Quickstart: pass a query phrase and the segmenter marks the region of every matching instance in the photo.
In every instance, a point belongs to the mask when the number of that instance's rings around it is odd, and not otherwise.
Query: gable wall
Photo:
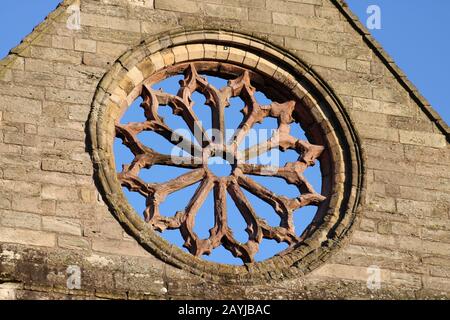
[[[81,0],[81,31],[66,28],[68,13],[64,10],[75,1],[67,1],[2,61],[0,69],[0,298],[78,297],[167,298],[254,298],[415,297],[450,296],[450,157],[449,146],[443,131],[399,82],[379,56],[367,44],[331,0],[204,0],[153,0]],[[92,179],[93,167],[86,145],[85,127],[94,93],[101,78],[118,57],[150,36],[178,28],[226,29],[249,33],[286,49],[308,64],[330,85],[345,107],[360,137],[365,156],[366,196],[352,237],[329,261],[306,276],[282,282],[275,286],[218,286],[162,262],[140,247],[135,240],[125,233],[103,202]],[[66,267],[77,264],[83,271],[82,290],[69,291],[66,287]],[[367,290],[367,266],[378,265],[382,271],[382,289],[375,291]]]

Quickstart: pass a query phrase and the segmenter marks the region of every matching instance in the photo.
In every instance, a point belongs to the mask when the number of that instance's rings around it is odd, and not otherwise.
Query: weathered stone
[[[83,298],[204,299],[407,298],[450,298],[450,154],[448,146],[449,132],[439,117],[382,50],[339,1],[321,0],[101,0],[81,0],[81,30],[67,29],[66,1],[0,64],[0,299]],[[330,186],[326,178],[322,184],[324,194],[337,185],[329,210],[338,210],[341,199],[355,199],[351,208],[358,208],[355,221],[342,210],[334,216],[324,215],[327,222],[334,223],[338,216],[347,222],[332,230],[335,237],[329,242],[327,232],[308,242],[309,248],[320,248],[296,259],[275,257],[270,265],[249,263],[245,268],[205,263],[199,259],[177,254],[181,250],[169,246],[142,228],[150,225],[137,220],[130,225],[115,172],[100,171],[114,162],[110,144],[116,124],[124,110],[141,92],[141,83],[168,66],[176,65],[168,73],[179,72],[177,64],[194,59],[203,67],[216,68],[212,74],[227,72],[227,80],[244,67],[266,76],[252,75],[247,87],[270,92],[282,103],[285,86],[303,98],[294,109],[308,137],[325,147],[320,166],[323,175],[334,181]],[[70,264],[82,269],[82,290],[66,291],[66,270]],[[381,290],[368,290],[367,283],[371,266],[379,266],[381,274]],[[300,182],[296,166],[277,173],[286,179]],[[228,186],[214,192],[231,192],[245,210],[245,202],[238,190]],[[185,244],[192,252],[209,246],[195,238]],[[241,177],[241,183],[263,197],[269,193]],[[273,120],[285,125],[292,120],[271,109]],[[285,215],[286,200],[273,204],[279,215]],[[282,238],[281,229],[264,231]],[[298,146],[306,163],[307,146]],[[251,254],[256,245],[239,250]],[[138,188],[138,180],[129,178],[128,183]],[[207,102],[216,108],[226,102]],[[161,184],[159,194],[171,187]],[[168,76],[163,71],[155,83]],[[160,120],[155,112],[152,126]],[[254,119],[255,115],[250,112],[243,117]],[[247,174],[256,172],[244,166]],[[341,242],[340,234],[346,234],[346,240]],[[189,77],[201,82],[192,72]],[[119,214],[113,204],[121,205]],[[103,103],[110,98],[117,103]],[[290,144],[284,135],[283,144]],[[221,60],[220,69],[214,62]]]
[[[317,43],[312,41],[306,40],[296,39],[298,38],[285,37],[285,44],[286,48],[291,49],[302,51],[317,52]]]
[[[77,190],[75,188],[71,187],[64,187],[56,185],[43,185],[41,194],[44,199],[63,200],[77,200],[78,198]]]
[[[370,73],[370,69],[371,65],[369,61],[364,61],[353,59],[347,59],[347,70],[354,72],[363,73]]]
[[[75,39],[75,50],[78,51],[88,52],[95,53],[97,50],[97,45],[95,41],[87,39]]]
[[[439,148],[444,148],[447,144],[444,136],[440,134],[435,134],[423,132],[414,132],[401,130],[399,131],[400,137],[400,142],[405,144],[409,144]]]
[[[28,213],[24,212],[6,211],[1,211],[0,218],[0,224],[7,227],[15,227],[28,229],[39,230],[41,229],[41,216],[36,214]]]
[[[19,283],[10,282],[0,283],[0,300],[14,300],[17,298],[16,291],[22,287]]]
[[[272,21],[272,15],[271,11],[263,9],[253,8],[249,8],[248,17],[249,15],[249,20],[252,21],[266,22],[268,23]]]
[[[15,112],[15,111],[20,110],[23,112],[28,113],[32,115],[37,115],[41,113],[42,109],[42,102],[37,100],[28,99],[24,98],[7,96],[2,96],[2,98],[0,101],[0,110]]]
[[[248,18],[248,12],[247,8],[236,7],[232,7],[214,4],[212,4],[206,3],[208,4],[204,4],[204,9],[207,15],[225,18],[243,20],[247,20]]]
[[[155,0],[155,9],[159,9],[163,10],[174,11],[189,13],[197,13],[200,11],[200,7],[199,3],[194,1],[188,0],[182,0],[175,2],[168,0]]]
[[[64,102],[77,104],[75,103],[89,103],[90,100],[91,102],[92,97],[92,93],[90,92],[86,92],[71,90],[63,90],[52,88],[47,88],[46,91],[46,98],[50,101]]]
[[[98,54],[102,54],[114,57],[118,57],[125,53],[128,48],[129,48],[128,45],[117,43],[101,42],[97,42],[97,52]]]
[[[80,223],[76,220],[64,218],[56,217],[42,217],[42,226],[43,230],[52,231],[58,233],[77,235],[81,236],[81,228]]]
[[[39,59],[36,59],[28,58],[26,59],[25,60],[25,71],[35,71],[52,73],[53,71],[53,62],[51,61],[47,61]]]
[[[56,239],[54,234],[49,232],[37,231],[16,228],[12,228],[0,227],[0,241],[6,243],[14,243],[27,245],[31,246],[35,246],[54,247],[56,243]]]
[[[266,8],[271,11],[276,12],[291,13],[295,13],[296,15],[309,16],[314,16],[315,14],[314,5],[306,3],[300,3],[281,1],[277,0],[274,0],[267,2]]]
[[[52,47],[57,48],[71,50],[74,48],[74,40],[72,37],[58,36],[54,36],[56,35],[52,36]]]
[[[81,13],[81,20],[83,25],[88,26],[108,29],[135,32],[137,33],[140,32],[140,25],[139,21],[132,20],[114,17],[110,17],[102,15],[93,14],[85,13]]]
[[[68,50],[35,46],[31,48],[31,57],[37,59],[41,59],[49,61],[54,61],[70,63],[78,64],[81,63],[81,55],[79,52],[75,52]]]
[[[70,173],[91,175],[92,171],[92,163],[85,163],[77,161],[64,160],[56,159],[44,159],[42,162],[42,169],[45,171],[53,171]]]
[[[113,240],[103,239],[92,239],[92,250],[96,251],[111,254],[122,255],[129,256],[127,255],[136,256],[144,256],[144,257],[148,255],[148,253],[134,241]]]

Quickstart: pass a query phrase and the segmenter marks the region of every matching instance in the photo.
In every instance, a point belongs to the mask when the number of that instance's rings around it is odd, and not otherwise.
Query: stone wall
[[[0,64],[0,298],[201,298],[417,298],[450,297],[450,157],[448,128],[341,1],[321,0],[153,0],[67,0],[15,48]],[[142,248],[117,222],[105,204],[94,182],[86,128],[94,94],[101,79],[119,57],[145,40],[160,33],[200,28],[238,31],[280,46],[304,62],[327,82],[344,106],[360,139],[365,159],[363,173],[368,185],[351,236],[334,255],[318,268],[304,275],[268,286],[263,284],[248,286],[215,283],[163,262]],[[368,266],[381,267],[381,289],[367,289]],[[79,266],[82,278],[81,288],[67,289],[68,266]],[[81,5],[81,30],[66,27],[71,5]]]

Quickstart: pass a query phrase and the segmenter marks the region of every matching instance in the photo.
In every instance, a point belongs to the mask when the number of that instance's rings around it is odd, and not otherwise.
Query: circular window
[[[274,97],[279,102],[274,102],[258,93],[253,84],[258,84],[257,78],[266,80],[263,76],[244,68],[221,62],[200,61],[176,65],[157,73],[144,82],[140,96],[141,118],[135,105],[130,106],[130,121],[120,121],[116,126],[116,135],[132,154],[127,163],[123,163],[118,178],[122,186],[143,196],[143,217],[150,226],[162,233],[167,230],[179,230],[184,247],[195,256],[209,255],[220,245],[245,263],[254,261],[264,238],[289,245],[281,254],[288,251],[303,240],[300,234],[295,231],[294,212],[299,215],[298,209],[308,206],[317,206],[324,202],[326,197],[316,192],[303,173],[312,166],[325,150],[323,146],[314,145],[293,135],[291,126],[298,126],[302,106],[299,101],[289,99],[290,93],[279,86]],[[246,194],[245,190],[273,208],[272,214],[279,219],[271,219],[272,225],[264,218],[268,212],[259,212]],[[231,227],[229,222],[230,210],[237,207],[245,226],[241,229]],[[186,169],[192,169],[172,179],[167,169],[143,172],[156,166],[167,166]],[[177,94],[158,90],[152,80],[162,78],[161,72],[168,77],[163,86]],[[202,237],[195,229],[213,220],[209,234]],[[272,188],[284,195],[291,185],[295,185],[296,193],[293,198],[276,194]],[[284,180],[285,184],[267,179],[257,182],[250,176],[274,177]],[[181,118],[183,123],[179,124],[175,119],[168,119],[172,114],[160,110],[167,105],[173,114]],[[211,192],[213,196],[209,207],[198,217],[199,210],[205,206],[205,201]],[[151,135],[144,135],[149,131],[169,141],[169,145],[162,148],[163,141]],[[199,69],[202,73],[229,77],[228,83],[217,78],[199,74]],[[164,210],[175,212],[169,216],[160,209],[163,201],[171,203]],[[292,161],[286,161],[286,156],[280,158],[279,150],[286,153],[290,149]],[[116,162],[125,153],[119,146],[115,152]],[[221,262],[230,262],[223,253],[214,257]],[[198,185],[192,195],[183,190],[193,185]],[[184,74],[177,86],[178,76],[169,77],[174,74]],[[267,250],[274,251],[266,245],[262,257],[267,256]],[[267,122],[266,118],[273,118],[276,127]],[[265,206],[258,204],[260,211],[268,211]],[[135,203],[133,195],[128,195],[131,204]],[[195,93],[200,94],[203,99],[194,99]],[[206,106],[210,108],[210,114],[205,117]],[[267,100],[266,104],[260,104],[257,100]],[[165,182],[153,183],[161,178]],[[166,149],[164,154],[156,150]],[[177,204],[186,204],[181,209]],[[222,87],[217,88],[212,82]]]
[[[261,41],[241,35],[203,31],[177,34],[149,41],[122,57],[102,81],[95,97],[90,122],[92,153],[102,192],[113,213],[124,226],[144,247],[164,260],[210,279],[233,281],[265,281],[304,273],[320,264],[344,239],[353,222],[362,187],[361,164],[357,138],[340,104],[323,82],[299,61]],[[215,251],[227,253],[241,261],[240,265],[221,258]],[[263,242],[267,240],[285,245],[262,250]],[[164,234],[176,232],[178,241],[173,241]],[[199,216],[200,209],[208,203],[210,207]]]

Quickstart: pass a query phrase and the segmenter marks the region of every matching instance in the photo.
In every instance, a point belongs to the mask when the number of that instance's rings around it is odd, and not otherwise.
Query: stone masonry
[[[130,299],[233,298],[265,299],[336,298],[450,298],[450,132],[448,127],[341,0],[65,0],[56,10],[0,62],[0,299],[33,299],[46,298],[69,299],[120,298]],[[121,56],[151,37],[169,32],[193,29],[225,30],[249,34],[282,48],[302,61],[328,84],[345,107],[360,140],[364,158],[365,196],[357,212],[357,219],[350,236],[332,256],[311,272],[271,284],[240,285],[236,283],[216,283],[164,262],[145,250],[116,220],[105,203],[93,178],[94,168],[89,151],[87,129],[93,98],[101,79]],[[370,266],[380,267],[382,287],[373,289],[366,287]],[[76,8],[81,8],[81,28],[69,28],[67,23]],[[81,270],[81,287],[68,286],[74,265]]]

